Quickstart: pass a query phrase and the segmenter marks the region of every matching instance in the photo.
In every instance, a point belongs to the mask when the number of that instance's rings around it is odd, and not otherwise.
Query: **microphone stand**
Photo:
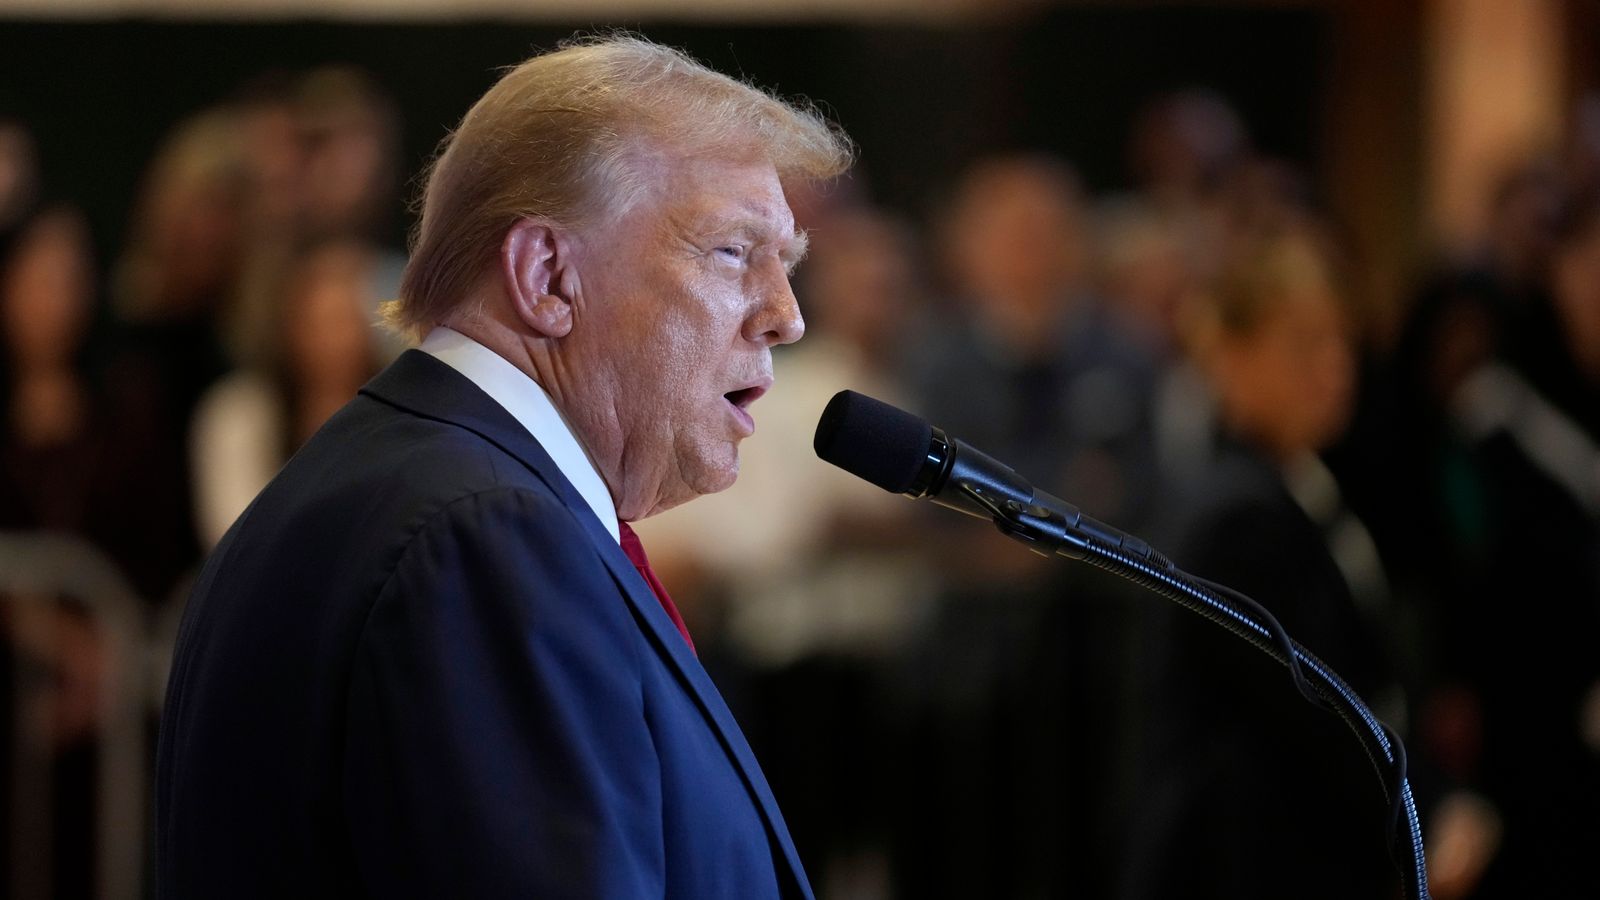
[[[1227,629],[1288,668],[1298,690],[1309,702],[1337,714],[1358,738],[1378,777],[1390,806],[1390,852],[1410,900],[1430,900],[1420,822],[1406,771],[1406,755],[1400,738],[1376,717],[1358,695],[1331,669],[1289,636],[1275,618],[1257,602],[1230,588],[1185,573],[1143,542],[1082,516],[1072,522],[1059,511],[1006,498],[982,484],[964,480],[957,487],[987,511],[1001,532],[1022,542],[1038,554],[1082,561],[1124,578],[1165,597]]]

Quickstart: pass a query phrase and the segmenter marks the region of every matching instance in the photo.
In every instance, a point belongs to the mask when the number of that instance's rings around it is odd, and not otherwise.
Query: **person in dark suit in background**
[[[470,110],[432,167],[415,247],[391,320],[425,340],[379,375],[300,450],[225,535],[197,581],[179,639],[162,727],[157,790],[157,890],[161,897],[810,897],[810,888],[765,780],[627,524],[734,482],[740,441],[755,428],[747,407],[771,386],[771,347],[799,339],[804,326],[787,278],[805,246],[784,198],[786,184],[839,175],[851,155],[847,140],[819,117],[637,38],[579,41],[514,68]]]
[[[1349,514],[1317,452],[1339,435],[1349,414],[1355,373],[1349,326],[1324,241],[1310,225],[1293,225],[1244,239],[1192,315],[1194,352],[1216,398],[1219,422],[1204,480],[1191,486],[1166,544],[1184,570],[1238,589],[1266,606],[1295,638],[1341,675],[1386,720],[1395,721],[1393,685],[1379,636],[1388,601],[1381,566],[1365,529]],[[1385,853],[1386,803],[1369,763],[1341,720],[1301,699],[1283,667],[1187,611],[1171,608],[1148,731],[1148,771],[1141,788],[1133,858],[1143,863],[1127,875],[1124,897],[1323,898],[1330,900],[1397,895],[1397,883]]]

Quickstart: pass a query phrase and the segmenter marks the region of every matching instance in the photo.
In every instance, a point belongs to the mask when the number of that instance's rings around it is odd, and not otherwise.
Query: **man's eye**
[[[715,252],[724,258],[733,261],[742,261],[745,256],[745,248],[738,246],[726,246],[716,248]]]

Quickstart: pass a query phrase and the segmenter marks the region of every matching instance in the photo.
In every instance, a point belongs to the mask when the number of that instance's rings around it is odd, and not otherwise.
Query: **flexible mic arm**
[[[1173,568],[1170,561],[1141,540],[1082,513],[1075,505],[1038,489],[1007,466],[959,440],[950,438],[942,429],[928,425],[931,434],[925,460],[903,494],[913,499],[926,499],[965,514],[993,521],[1002,531],[1024,543],[1043,556],[1059,554],[1081,560],[1084,556],[1062,551],[1066,545],[1054,544],[1047,548],[1036,544],[1031,528],[1021,527],[1013,531],[1009,526],[1020,517],[1046,519],[1052,516],[1060,520],[1068,533],[1094,537],[1103,543],[1164,568]]]
[[[1338,715],[1358,738],[1380,781],[1390,805],[1390,854],[1411,900],[1430,900],[1421,827],[1408,777],[1403,743],[1335,672],[1288,635],[1276,618],[1256,601],[1232,589],[1185,573],[1145,542],[1087,516],[1071,504],[1038,490],[1008,467],[909,414],[853,392],[843,392],[831,402],[818,429],[817,451],[824,459],[893,492],[932,501],[965,514],[989,519],[1003,532],[1043,556],[1060,556],[1094,565],[1163,596],[1225,628],[1287,667],[1298,690],[1307,700]],[[897,461],[886,468],[873,447],[863,454],[839,450],[841,431],[858,430],[867,442],[890,446],[928,437],[925,452],[908,473]],[[889,416],[881,422],[873,419],[881,407]]]

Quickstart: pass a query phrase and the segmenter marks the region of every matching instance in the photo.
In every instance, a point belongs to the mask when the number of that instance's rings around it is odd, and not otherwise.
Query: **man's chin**
[[[718,466],[707,468],[695,486],[696,494],[703,495],[717,493],[724,491],[733,486],[737,479],[740,467],[737,452],[734,452],[731,459]]]
[[[656,505],[639,518],[649,517],[687,503],[699,497],[724,491],[734,484],[739,472],[739,461],[735,452],[730,460],[719,461],[714,465],[702,465],[687,478],[677,484],[675,490],[664,491]]]

